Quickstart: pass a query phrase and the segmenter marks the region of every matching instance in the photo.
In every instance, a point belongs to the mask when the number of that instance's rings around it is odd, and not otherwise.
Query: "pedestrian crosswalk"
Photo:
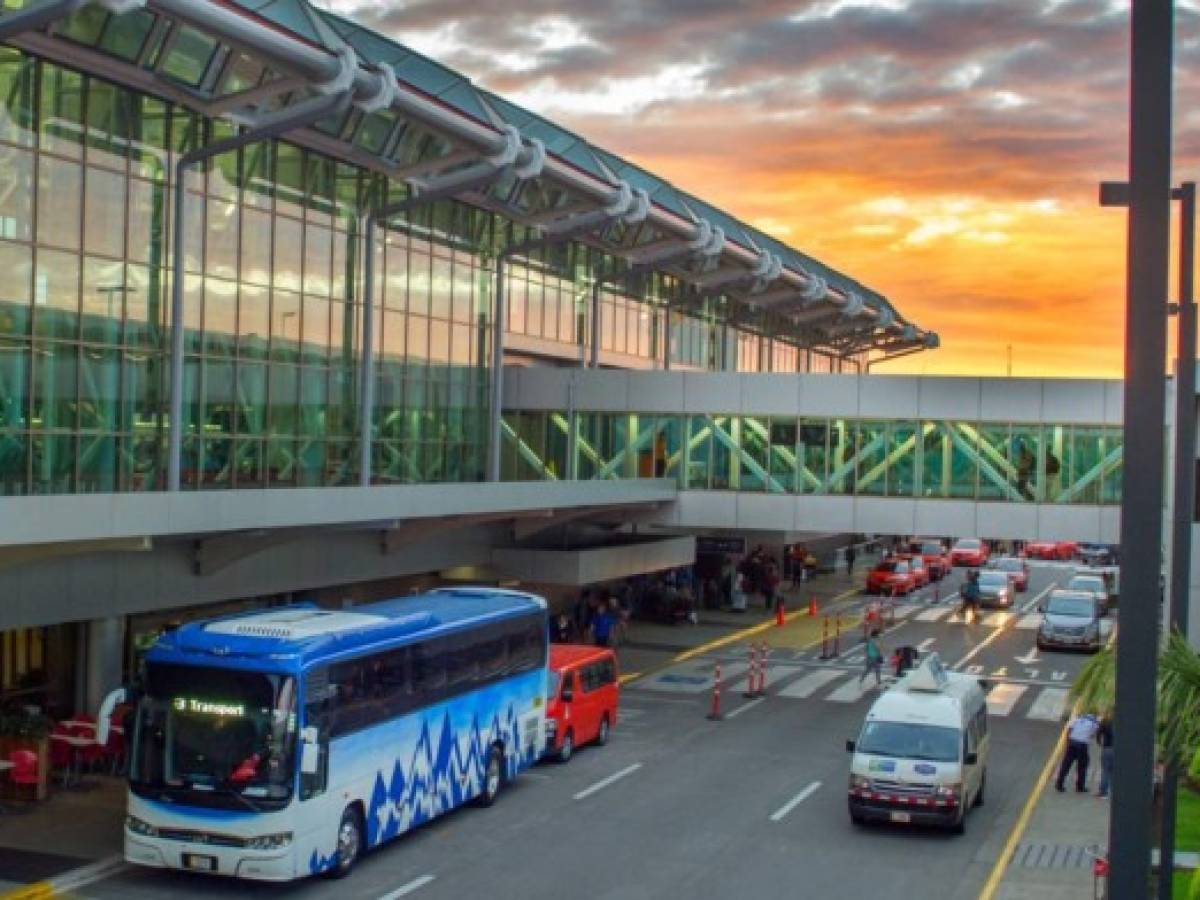
[[[768,664],[766,678],[769,696],[786,701],[809,701],[848,705],[873,698],[879,691],[871,674],[860,683],[861,669],[844,660],[842,665]],[[1066,715],[1070,694],[1066,687],[1051,687],[1046,684],[997,680],[987,695],[989,714],[995,718],[1023,718],[1027,720],[1057,723]],[[672,667],[653,677],[632,682],[624,689],[674,695],[689,694],[697,697],[712,691],[712,664],[700,659]],[[723,689],[740,694],[746,674],[745,666],[730,666],[728,679],[723,676]],[[884,688],[895,679],[885,676]]]

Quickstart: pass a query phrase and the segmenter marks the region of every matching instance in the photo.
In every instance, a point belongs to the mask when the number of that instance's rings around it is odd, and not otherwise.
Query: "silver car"
[[[1055,647],[1097,651],[1102,645],[1100,604],[1092,591],[1053,590],[1043,607],[1043,621],[1037,634],[1036,644],[1040,650]]]
[[[1013,600],[1013,587],[1007,574],[1003,571],[986,569],[979,572],[978,578],[979,600],[981,606],[993,606],[1003,608],[1011,607]]]
[[[1101,616],[1107,614],[1110,602],[1107,584],[1105,578],[1101,575],[1076,573],[1068,582],[1066,589],[1072,591],[1089,592],[1093,594],[1099,603]]]

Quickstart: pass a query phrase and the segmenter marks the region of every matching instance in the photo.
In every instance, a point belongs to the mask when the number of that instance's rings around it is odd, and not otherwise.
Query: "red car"
[[[931,580],[931,575],[925,563],[924,557],[919,554],[901,554],[899,558],[908,562],[918,589],[927,586]]]
[[[1079,553],[1079,546],[1077,542],[1071,541],[1032,541],[1025,544],[1023,555],[1028,558],[1055,561],[1064,561],[1073,559]]]
[[[907,594],[918,588],[918,577],[913,571],[907,559],[892,557],[880,561],[868,574],[866,582],[866,591],[870,594]]]
[[[549,653],[550,687],[546,712],[547,738],[545,754],[567,763],[578,746],[593,742],[601,746],[607,743],[611,728],[617,722],[620,690],[616,657],[611,649],[589,645],[551,644]]]
[[[987,543],[979,539],[959,539],[952,548],[950,552],[950,561],[952,566],[958,566],[981,567],[986,564],[990,554]]]
[[[1025,560],[1015,557],[997,557],[989,560],[986,569],[1002,571],[1007,575],[1016,592],[1024,592],[1028,589],[1029,569]]]
[[[952,567],[943,544],[939,541],[923,538],[914,538],[909,544],[908,549],[912,555],[921,555],[931,581],[938,581],[950,573]]]

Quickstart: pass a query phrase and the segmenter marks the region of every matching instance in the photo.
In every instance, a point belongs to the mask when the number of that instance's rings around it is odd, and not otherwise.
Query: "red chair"
[[[123,730],[124,712],[118,711],[111,714],[107,742],[99,749],[108,765],[111,774],[116,775],[124,770],[126,759],[126,742]]]
[[[37,754],[29,750],[14,750],[9,757],[9,761],[13,764],[13,768],[9,771],[8,776],[14,787],[14,795],[20,798],[23,787],[26,793],[30,794],[30,799],[36,799],[39,779]]]

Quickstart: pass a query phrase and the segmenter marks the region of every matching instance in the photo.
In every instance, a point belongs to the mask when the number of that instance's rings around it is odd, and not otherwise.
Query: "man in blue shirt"
[[[601,600],[597,607],[591,623],[593,641],[596,646],[609,647],[614,620],[606,600]]]

